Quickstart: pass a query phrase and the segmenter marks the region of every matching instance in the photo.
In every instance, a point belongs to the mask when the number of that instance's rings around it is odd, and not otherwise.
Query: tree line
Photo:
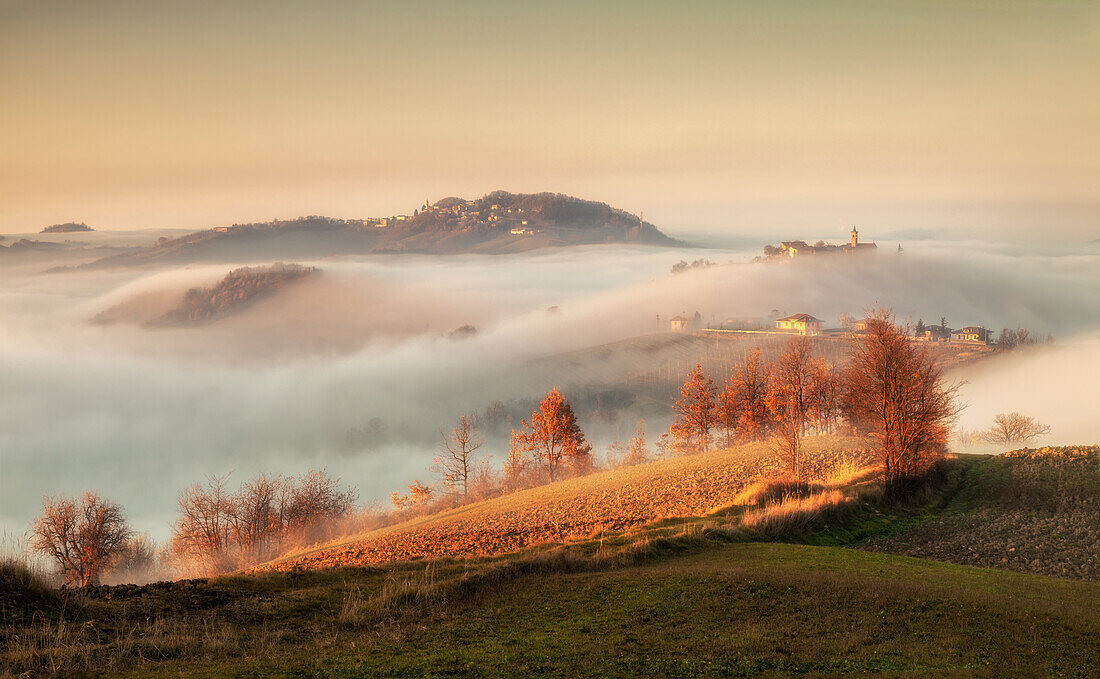
[[[172,526],[170,539],[161,549],[144,534],[136,534],[129,525],[120,506],[89,491],[77,498],[47,497],[31,531],[31,547],[51,559],[66,582],[79,587],[99,583],[104,575],[135,579],[151,575],[206,575],[235,570],[272,558],[292,547],[332,537],[347,526],[343,523],[352,518],[358,498],[356,489],[343,486],[323,470],[313,470],[295,477],[263,473],[231,489],[228,476],[208,477],[205,483],[191,485],[178,494],[178,517]]]
[[[663,444],[678,452],[704,451],[711,447],[716,432],[725,447],[741,442],[772,438],[786,470],[795,479],[802,480],[803,438],[809,433],[832,433],[843,424],[849,432],[878,438],[883,481],[893,493],[924,473],[930,463],[945,451],[950,427],[958,410],[954,399],[957,387],[945,384],[942,373],[928,349],[908,340],[905,330],[894,323],[889,312],[876,312],[869,318],[865,332],[853,338],[847,363],[839,368],[814,356],[812,342],[806,337],[793,338],[775,360],[762,362],[758,348],[751,351],[717,384],[696,365],[680,390],[681,398],[674,404],[675,418]]]

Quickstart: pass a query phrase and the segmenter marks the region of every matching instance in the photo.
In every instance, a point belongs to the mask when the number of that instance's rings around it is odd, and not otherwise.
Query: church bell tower
[[[850,247],[854,248],[858,247],[858,233],[857,229],[853,225],[850,235]]]

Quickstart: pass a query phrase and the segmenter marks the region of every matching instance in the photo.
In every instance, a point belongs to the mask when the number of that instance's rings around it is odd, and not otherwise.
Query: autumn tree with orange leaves
[[[556,389],[552,389],[532,414],[530,421],[523,420],[524,431],[520,435],[525,450],[530,452],[545,465],[548,481],[553,482],[563,466],[582,471],[590,466],[591,445],[586,440],[572,408]]]
[[[702,453],[710,446],[711,432],[717,424],[716,389],[713,380],[704,373],[701,365],[697,364],[689,373],[680,391],[681,397],[673,406],[675,414],[674,420],[670,427],[670,434],[686,448]]]
[[[924,473],[933,462],[941,456],[948,439],[950,426],[959,411],[955,401],[957,386],[946,384],[939,366],[925,347],[909,340],[906,333],[894,323],[890,312],[880,310],[870,314],[866,331],[855,338],[849,363],[844,374],[845,410],[857,424],[878,439],[883,480],[888,493],[898,494]]]
[[[741,416],[741,404],[734,381],[730,378],[723,386],[722,391],[718,394],[716,404],[716,426],[724,433],[724,444],[726,448],[732,447],[737,436],[737,430]]]
[[[755,441],[766,436],[769,419],[769,414],[766,401],[769,379],[769,366],[761,360],[759,348],[754,347],[738,364],[733,372],[732,383],[739,409],[738,434],[742,440]]]

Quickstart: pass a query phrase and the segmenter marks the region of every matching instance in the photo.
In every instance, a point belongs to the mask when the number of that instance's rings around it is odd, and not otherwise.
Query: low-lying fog
[[[96,489],[125,507],[135,526],[165,538],[179,489],[210,474],[233,473],[238,480],[263,470],[291,473],[322,466],[359,488],[363,500],[384,497],[416,475],[425,480],[438,436],[462,411],[483,411],[489,403],[527,401],[556,386],[567,389],[585,381],[584,375],[556,371],[553,361],[531,360],[668,329],[669,316],[699,312],[706,322],[807,311],[835,327],[840,312],[858,313],[875,303],[893,308],[901,320],[1001,328],[1021,326],[1058,341],[958,369],[952,376],[965,380],[962,427],[984,428],[996,412],[1016,410],[1039,418],[1054,428],[1046,443],[1100,442],[1100,420],[1094,415],[1100,392],[1100,255],[1075,252],[1037,254],[999,244],[926,242],[907,243],[899,256],[891,245],[867,259],[751,264],[758,251],[599,246],[508,256],[383,256],[300,261],[322,271],[226,318],[194,327],[147,327],[141,323],[169,309],[188,287],[212,285],[235,265],[218,265],[41,274],[10,268],[0,276],[0,530],[25,531],[43,495]],[[639,353],[624,353],[620,361],[604,360],[589,381],[607,382],[645,367]],[[674,262],[707,259],[719,265],[670,274]],[[368,443],[353,434],[379,422],[390,434]],[[593,423],[592,438],[602,452],[611,433]],[[447,335],[461,325],[473,325],[478,333],[458,340]],[[94,324],[90,319],[111,308],[117,311],[114,323]],[[649,420],[651,441],[667,422]],[[495,439],[485,449],[501,454]]]

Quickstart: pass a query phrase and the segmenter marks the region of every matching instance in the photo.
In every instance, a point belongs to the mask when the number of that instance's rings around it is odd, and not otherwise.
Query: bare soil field
[[[534,488],[365,533],[287,556],[255,568],[260,571],[376,564],[391,561],[434,557],[506,554],[531,545],[554,543],[607,531],[619,531],[667,518],[702,516],[734,504],[734,499],[745,486],[759,479],[781,475],[778,456],[770,443],[757,443],[607,471]],[[830,436],[807,438],[807,477],[824,478],[840,469],[871,464],[874,459],[870,443],[862,439]]]
[[[904,532],[869,540],[863,547],[874,550],[970,565],[995,567],[1063,577],[1100,581],[1100,445],[1025,449],[990,457],[966,456],[961,461],[966,465],[960,491],[941,515]]]

